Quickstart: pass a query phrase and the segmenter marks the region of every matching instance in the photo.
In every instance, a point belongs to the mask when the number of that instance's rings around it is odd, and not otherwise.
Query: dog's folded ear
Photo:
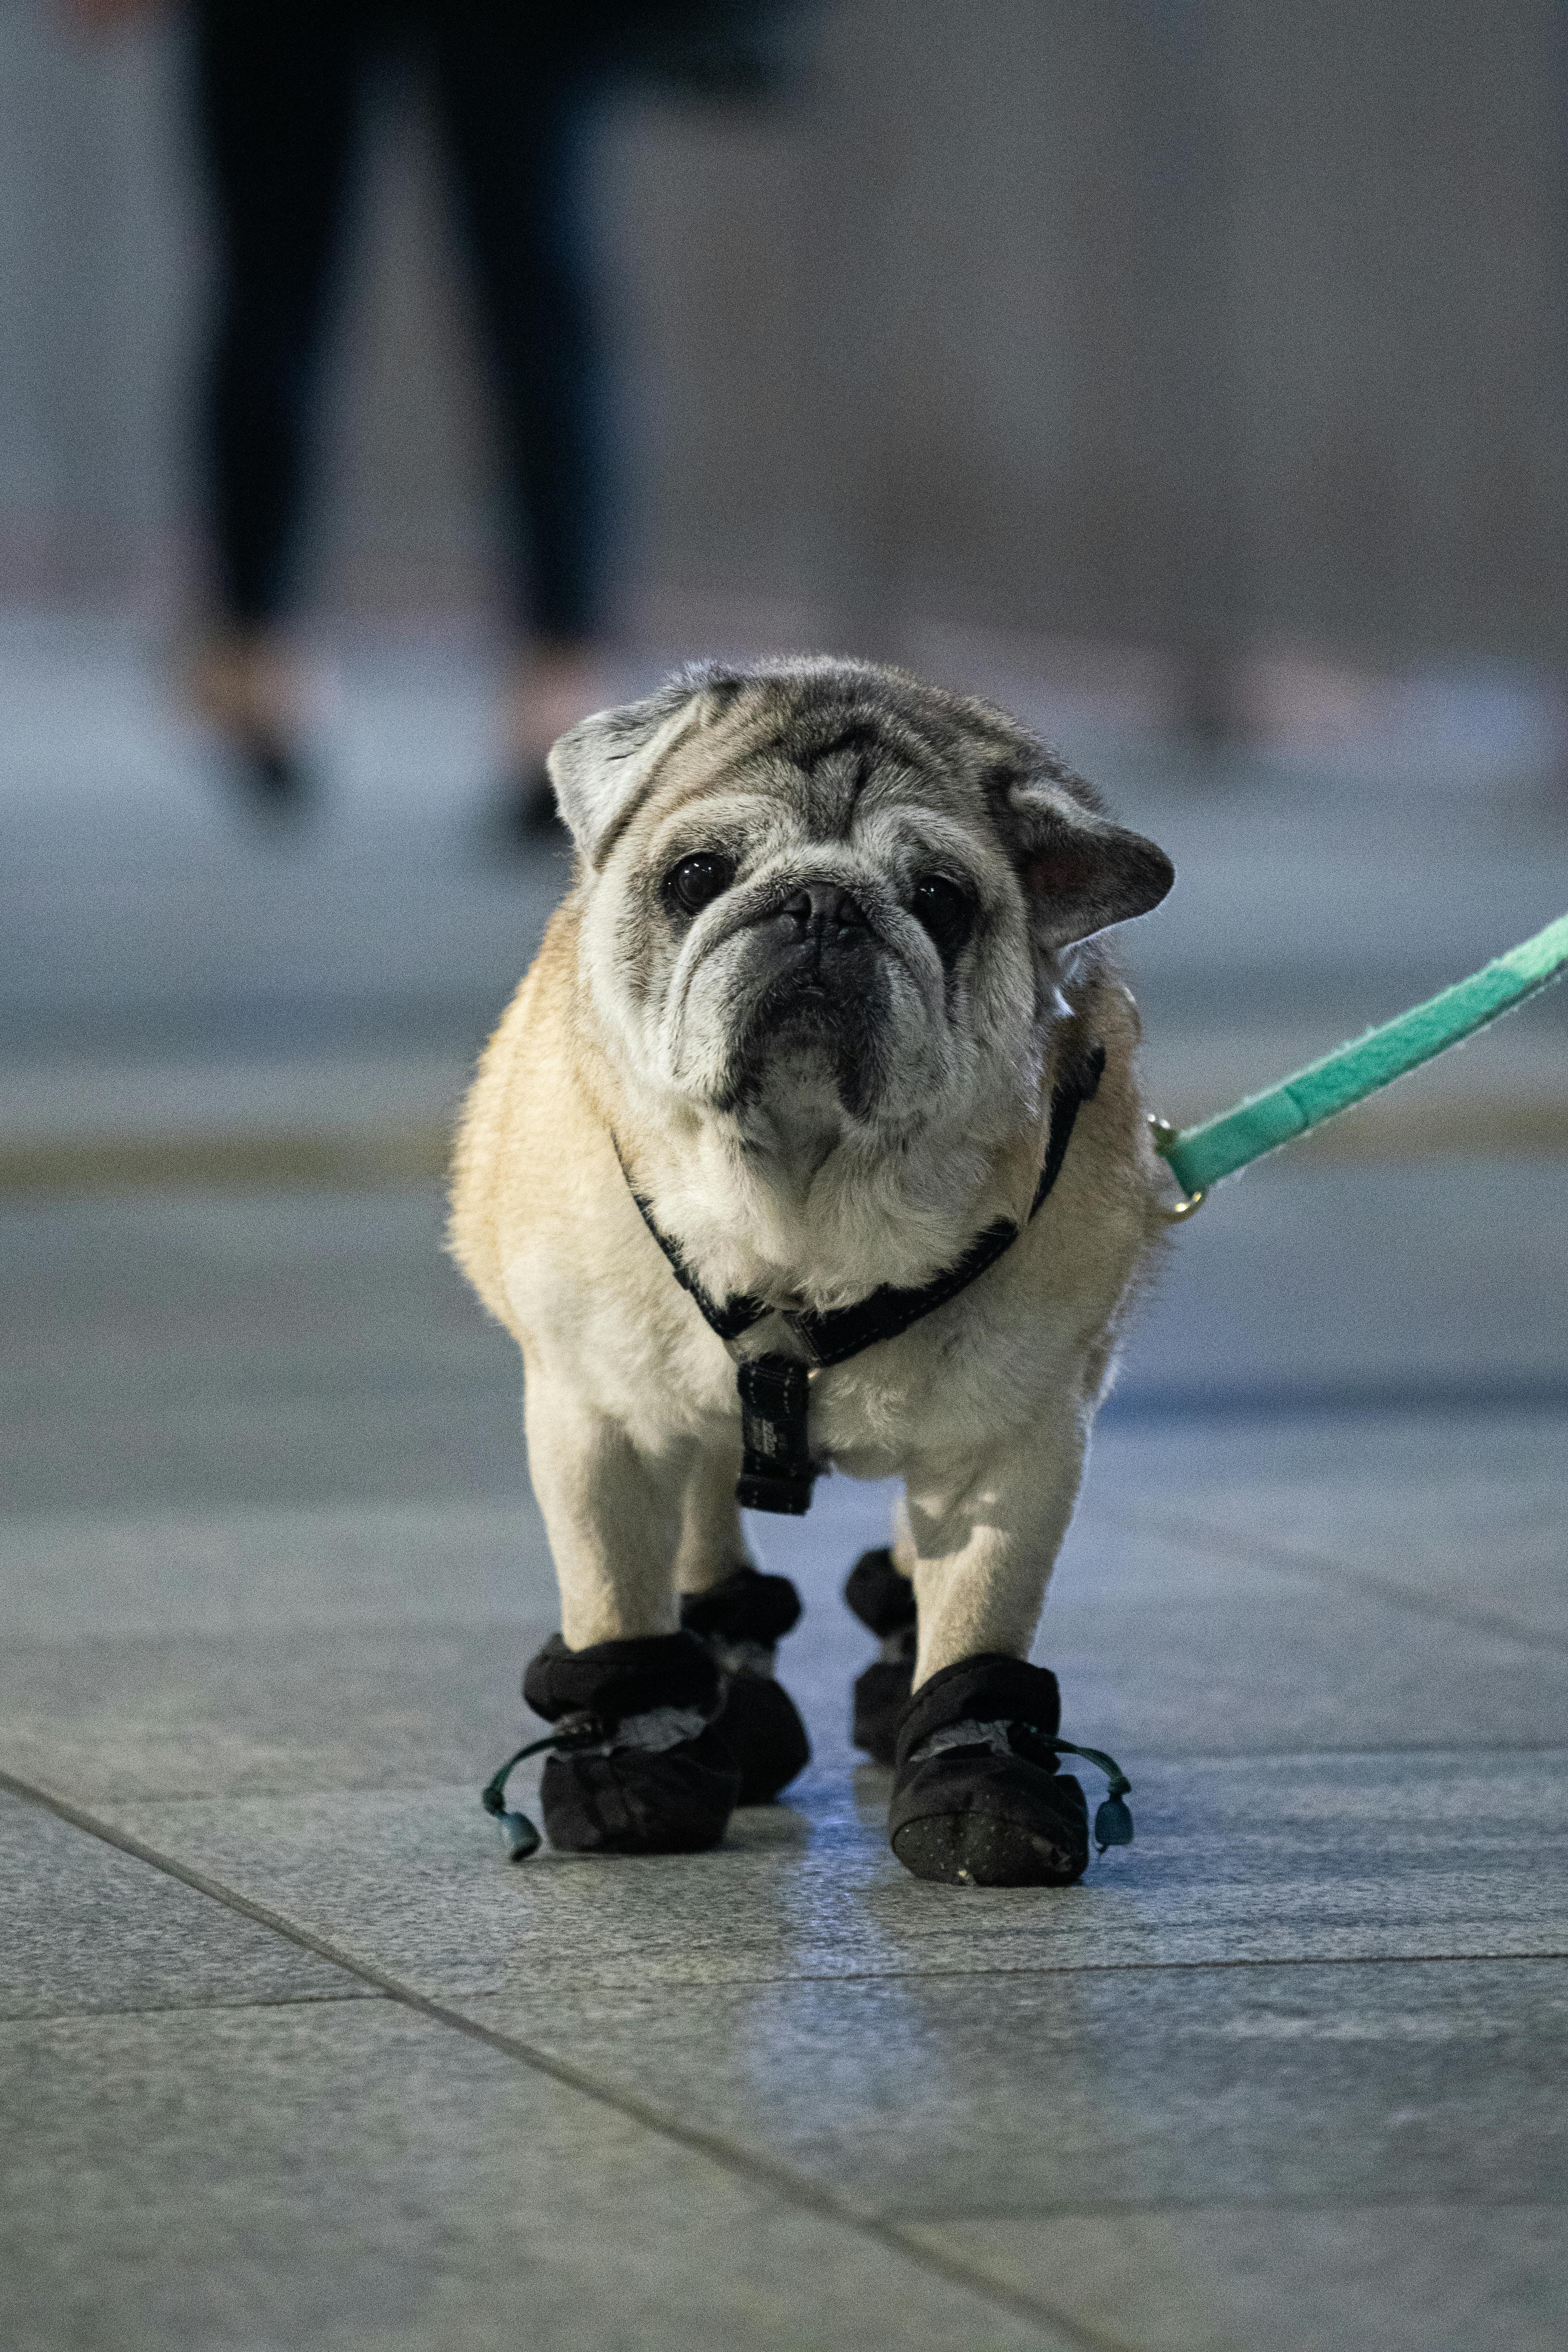
[[[716,670],[692,670],[672,679],[651,697],[591,715],[563,734],[552,748],[547,764],[562,815],[589,866],[597,866],[649,788],[665,751],[691,727],[714,715],[727,703],[729,678]]]
[[[546,762],[561,813],[587,864],[595,866],[646,791],[654,761],[664,744],[681,730],[691,696],[683,687],[677,695],[668,687],[650,698],[591,714],[557,740]]]
[[[1032,935],[1041,946],[1057,950],[1079,942],[1110,927],[1147,913],[1163,899],[1175,879],[1173,863],[1152,840],[1110,823],[1055,777],[1037,774],[1006,782],[999,813],[1028,906]]]

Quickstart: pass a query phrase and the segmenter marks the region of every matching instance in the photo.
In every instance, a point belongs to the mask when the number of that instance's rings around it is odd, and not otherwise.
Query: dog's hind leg
[[[723,1677],[724,1706],[717,1726],[742,1769],[742,1804],[770,1802],[810,1760],[809,1740],[794,1701],[774,1678],[776,1643],[799,1620],[801,1601],[789,1578],[760,1572],[749,1559],[734,1491],[742,1456],[737,1443],[702,1449],[690,1471],[685,1492],[676,1570],[682,1628],[703,1644]]]
[[[738,1440],[731,1445],[706,1445],[699,1447],[684,1484],[675,1568],[675,1586],[680,1595],[702,1593],[730,1576],[737,1567],[750,1564],[751,1555],[742,1530],[735,1490],[741,1466],[741,1449]]]
[[[912,1689],[917,1642],[917,1604],[913,1580],[917,1554],[904,1496],[900,1494],[894,1507],[891,1544],[862,1552],[850,1571],[843,1593],[850,1612],[878,1638],[880,1654],[860,1672],[853,1685],[851,1737],[854,1745],[885,1766],[894,1764],[898,1727]]]

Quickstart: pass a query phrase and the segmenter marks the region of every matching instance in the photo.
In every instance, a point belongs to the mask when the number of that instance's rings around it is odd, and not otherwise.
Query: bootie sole
[[[950,1754],[916,1768],[905,1790],[895,1789],[889,1820],[889,1841],[899,1862],[917,1878],[938,1883],[1000,1886],[1067,1886],[1080,1878],[1089,1863],[1088,1811],[1081,1786],[1071,1775],[1047,1774],[1021,1759],[988,1757],[982,1759]]]

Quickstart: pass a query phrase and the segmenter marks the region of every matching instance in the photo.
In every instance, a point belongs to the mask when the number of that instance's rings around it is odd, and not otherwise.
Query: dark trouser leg
[[[439,111],[455,175],[498,399],[508,499],[513,593],[518,621],[536,640],[561,646],[584,644],[601,633],[605,617],[605,465],[601,363],[594,320],[582,182],[591,110],[587,85],[518,22],[519,10],[487,0],[453,0],[430,16],[428,34]]]
[[[313,0],[202,0],[194,14],[197,131],[213,195],[218,269],[217,320],[205,410],[208,491],[223,603],[229,617],[243,626],[273,618],[286,599],[299,532],[330,263],[344,208],[356,137],[360,68],[376,27],[374,7]]]

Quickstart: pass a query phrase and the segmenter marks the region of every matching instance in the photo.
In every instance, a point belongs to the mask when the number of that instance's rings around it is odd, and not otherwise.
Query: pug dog
[[[577,852],[574,881],[480,1064],[456,1142],[449,1246],[485,1302],[522,1348],[529,1464],[558,1572],[563,1626],[526,1672],[524,1696],[558,1731],[542,1786],[545,1826],[558,1849],[628,1853],[698,1850],[719,1841],[734,1805],[774,1797],[809,1754],[799,1716],[771,1670],[799,1600],[750,1560],[741,1507],[801,1511],[820,1472],[903,1482],[889,1547],[859,1562],[847,1595],[885,1647],[857,1689],[857,1738],[894,1766],[889,1829],[895,1854],[916,1876],[947,1882],[1066,1885],[1089,1861],[1083,1790],[1058,1765],[1059,1696],[1053,1675],[1026,1662],[1131,1293],[1163,1224],[1162,1175],[1134,1074],[1139,1020],[1103,934],[1159,904],[1174,878],[1163,851],[1110,821],[1094,793],[1003,710],[883,667],[817,657],[683,672],[648,698],[586,719],[555,744],[549,769]]]

